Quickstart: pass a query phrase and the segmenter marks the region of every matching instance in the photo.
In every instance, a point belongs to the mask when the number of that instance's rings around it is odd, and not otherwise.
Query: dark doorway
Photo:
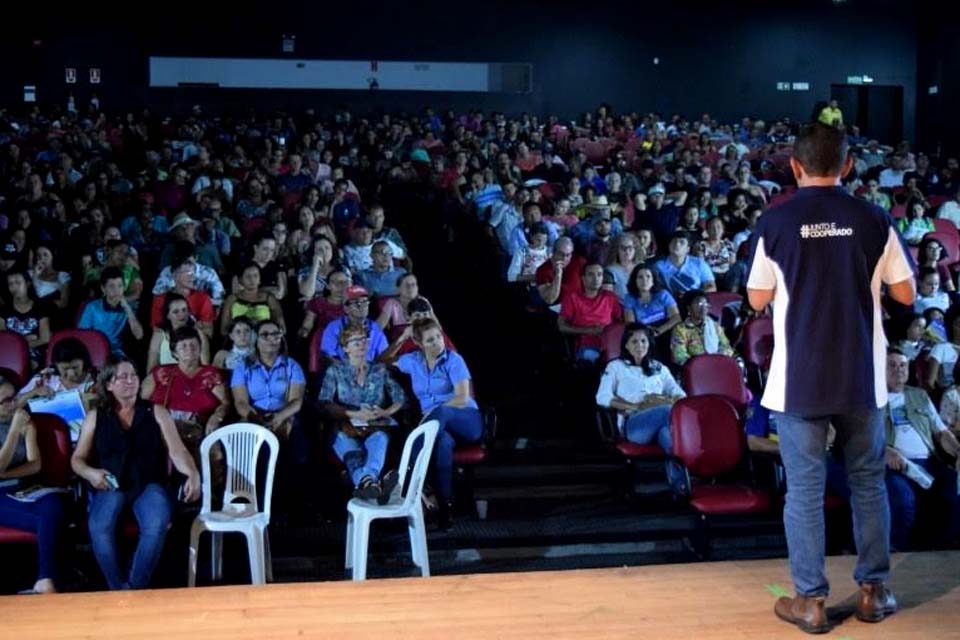
[[[844,115],[844,121],[848,124],[856,124],[864,137],[876,139],[885,144],[895,145],[903,139],[903,86],[855,85],[831,85],[831,98],[837,100]]]

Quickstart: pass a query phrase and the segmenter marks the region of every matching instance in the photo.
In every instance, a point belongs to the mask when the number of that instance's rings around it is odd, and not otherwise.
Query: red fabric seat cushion
[[[487,454],[486,448],[480,444],[461,446],[456,447],[453,454],[454,464],[459,465],[467,465],[478,464],[486,460]]]
[[[690,504],[700,512],[705,514],[714,515],[753,513],[765,511],[770,507],[771,502],[768,494],[749,487],[733,485],[702,485],[693,487]]]
[[[664,451],[660,446],[655,444],[639,444],[631,442],[625,440],[621,440],[615,444],[617,450],[623,455],[628,458],[664,458]]]
[[[35,534],[33,533],[12,528],[0,526],[0,544],[31,543],[36,543],[37,539]]]

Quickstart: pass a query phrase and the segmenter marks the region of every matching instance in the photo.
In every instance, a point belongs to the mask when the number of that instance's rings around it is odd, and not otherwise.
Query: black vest
[[[167,451],[160,429],[153,412],[153,404],[137,399],[133,420],[129,429],[124,429],[114,409],[98,410],[96,428],[94,436],[94,447],[100,466],[109,471],[117,478],[120,490],[128,494],[131,499],[139,495],[149,483],[164,483],[167,478]]]

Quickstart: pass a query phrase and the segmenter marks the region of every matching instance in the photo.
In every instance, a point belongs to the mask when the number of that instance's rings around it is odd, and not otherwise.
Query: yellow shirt
[[[843,124],[842,111],[838,108],[833,108],[827,105],[821,112],[818,119],[822,123],[831,126],[839,126]]]

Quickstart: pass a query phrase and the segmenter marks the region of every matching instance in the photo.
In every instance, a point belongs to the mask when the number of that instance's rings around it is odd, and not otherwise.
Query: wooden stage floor
[[[264,587],[236,586],[106,593],[61,594],[54,596],[13,596],[0,598],[0,627],[9,639],[113,638],[229,639],[318,638],[393,640],[399,638],[458,640],[468,638],[546,638],[736,639],[799,638],[807,635],[777,620],[771,611],[777,590],[791,588],[785,560],[664,565],[614,569],[442,576],[431,578],[380,579],[362,583],[342,582],[272,584]],[[960,637],[960,553],[906,553],[895,557],[892,583],[902,611],[878,625],[863,624],[851,617],[855,587],[851,578],[854,557],[833,557],[827,561],[833,592],[829,603],[840,624],[826,637],[851,640],[895,639],[940,640]]]

